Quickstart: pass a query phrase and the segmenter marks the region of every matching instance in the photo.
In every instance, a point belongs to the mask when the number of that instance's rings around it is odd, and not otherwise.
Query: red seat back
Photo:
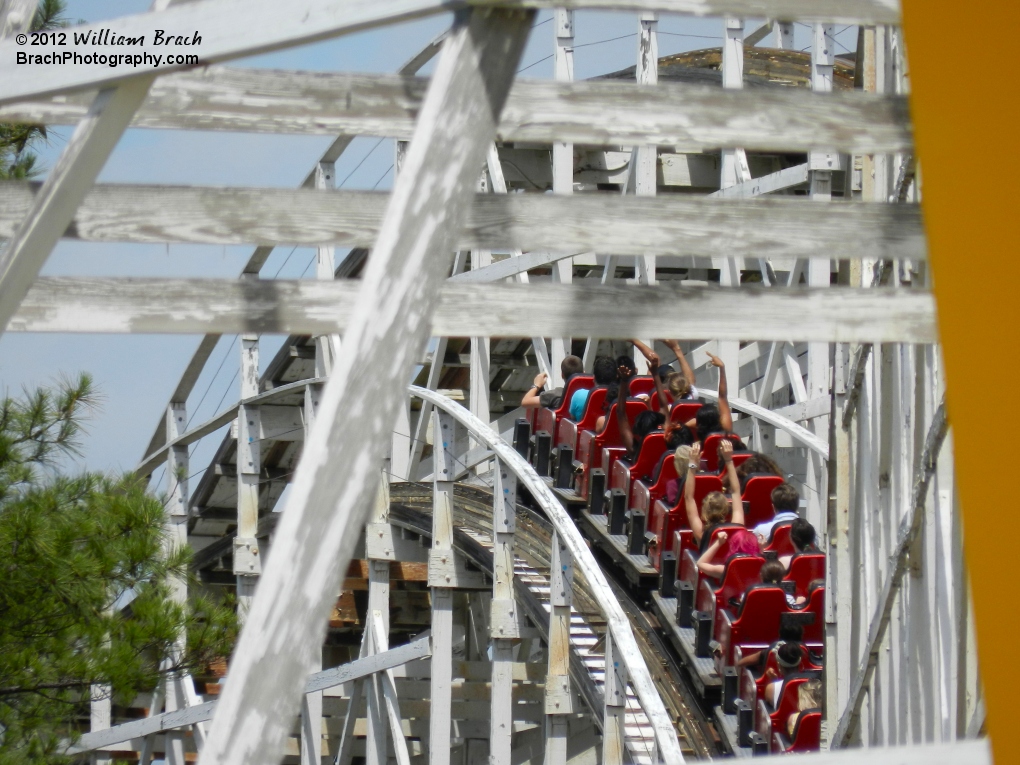
[[[811,582],[817,579],[825,579],[825,554],[812,552],[810,553],[802,553],[794,555],[791,561],[789,569],[785,579],[796,583],[796,597],[807,596]]]
[[[686,400],[682,400],[673,404],[671,411],[670,421],[674,423],[684,424],[695,417],[697,412],[703,405],[699,402]]]
[[[800,685],[818,677],[818,672],[803,672],[789,675],[784,680],[780,699],[775,711],[770,715],[774,730],[786,732],[786,722],[791,715],[798,713],[799,699],[798,689]]]
[[[555,411],[557,423],[561,418],[569,416],[570,401],[576,391],[582,389],[594,389],[595,383],[593,375],[574,375],[567,383],[561,405]]]
[[[597,422],[598,418],[604,414],[603,407],[608,390],[605,388],[596,388],[591,391],[588,397],[583,417],[577,424],[578,433],[584,430],[594,430]]]
[[[753,452],[748,451],[746,452],[740,452],[732,454],[732,460],[735,468],[740,466],[744,462],[749,459],[753,456]]]
[[[720,443],[725,439],[729,440],[735,443],[739,442],[739,437],[731,434],[713,433],[703,440],[701,452],[701,457],[704,462],[704,470],[711,472],[717,472],[719,469],[718,448]]]
[[[823,712],[819,709],[812,709],[801,712],[797,720],[791,745],[784,751],[789,752],[811,752],[820,750],[820,729]]]
[[[718,475],[704,474],[699,473],[695,475],[694,499],[700,513],[702,502],[707,495],[714,491],[722,491],[723,487],[722,483]],[[678,499],[677,507],[683,504],[683,500],[682,492]]]
[[[666,455],[658,476],[653,484],[649,487],[650,501],[651,503],[666,496],[666,487],[669,481],[678,479],[676,471],[675,461],[672,455]]]
[[[657,392],[651,395],[648,406],[653,411],[660,411],[661,407],[658,394]],[[665,397],[667,405],[671,405],[673,400],[672,395],[668,390],[664,390],[663,393]]]
[[[731,598],[739,600],[751,585],[760,582],[760,570],[765,561],[764,557],[745,555],[735,555],[727,563],[721,586],[716,591],[717,607],[731,607],[729,602]],[[734,606],[732,610],[737,610]]]
[[[739,625],[739,634],[733,644],[753,643],[763,645],[770,645],[778,638],[781,619],[781,614],[789,610],[785,592],[781,587],[758,585],[750,588],[745,595],[735,625]]]
[[[767,544],[763,549],[766,551],[776,552],[778,556],[793,555],[796,551],[790,538],[790,531],[792,526],[792,522],[782,522],[773,526],[770,538]]]
[[[630,477],[632,481],[649,479],[666,450],[665,433],[658,431],[647,435],[642,443],[640,453],[636,462],[630,469]]]
[[[603,431],[596,436],[595,445],[597,451],[607,446],[621,445],[621,436],[616,413],[618,402],[614,402],[607,413]],[[646,411],[645,403],[639,400],[627,399],[626,404],[626,415],[632,427],[636,418],[642,411]]]
[[[824,609],[825,587],[817,587],[808,594],[808,601],[803,608],[803,611],[815,614],[815,619],[813,623],[804,627],[803,638],[804,643],[817,644],[824,642]]]
[[[632,377],[629,382],[629,392],[630,396],[635,397],[639,395],[648,395],[650,396],[656,392],[654,377],[647,375]]]
[[[782,484],[784,479],[780,476],[754,475],[748,479],[741,496],[745,503],[745,524],[751,528],[774,517],[775,513],[771,498],[771,492],[778,486]],[[748,458],[751,453],[747,453]]]

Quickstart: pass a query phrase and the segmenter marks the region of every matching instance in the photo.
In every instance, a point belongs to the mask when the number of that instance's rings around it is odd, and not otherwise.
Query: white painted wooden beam
[[[3,0],[0,4],[0,38],[6,38],[26,31],[30,28],[37,6],[36,0]]]
[[[78,126],[33,200],[17,219],[19,223],[9,235],[9,240],[0,252],[0,333],[4,328],[42,268],[61,234],[71,222],[78,206],[85,197],[146,93],[151,82],[150,77],[137,77],[115,89],[102,91],[95,98],[86,117]],[[31,79],[23,74],[12,78],[23,82]],[[0,47],[14,43],[0,42]]]
[[[217,702],[211,701],[173,712],[124,723],[96,734],[85,734],[68,750],[68,754],[79,754],[151,734],[179,728],[212,719]],[[408,643],[386,651],[317,673],[309,677],[304,688],[306,692],[315,692],[335,687],[386,669],[400,666],[410,661],[425,658],[431,655],[431,639],[428,634],[417,638]]]
[[[175,47],[174,53],[195,53],[201,65],[269,51],[462,7],[466,4],[452,0],[291,0],[285,10],[271,0],[209,0],[197,6],[190,2],[163,11],[133,15],[68,29],[68,36],[110,30],[113,35],[145,36],[143,43],[131,47],[132,55],[166,56],[167,48],[154,41],[154,29],[195,30],[203,39],[193,48]],[[568,0],[480,0],[474,5],[524,8],[583,7],[626,10],[649,10],[696,15],[784,18],[839,23],[899,24],[899,3],[892,0]],[[0,42],[0,103],[113,83],[140,72],[129,64],[113,68],[103,63],[83,63],[72,65],[36,65],[31,77],[25,75],[25,64],[18,66],[16,54],[25,50],[14,41]],[[195,65],[185,63],[170,65],[163,63],[151,71],[165,73]],[[40,48],[39,53],[63,51],[59,48]]]
[[[768,258],[852,258],[925,260],[926,246],[919,206],[908,204],[817,204],[805,199],[773,197],[726,200],[670,195],[647,197],[604,195],[485,194],[474,196],[464,207],[467,214],[451,249],[504,249],[612,253],[618,255],[660,254]],[[88,241],[169,242],[371,247],[380,231],[389,195],[379,192],[100,185],[86,197],[65,236]],[[0,237],[10,236],[33,203],[32,185],[18,182],[0,183]]]
[[[772,31],[775,25],[774,20],[765,20],[767,21],[755,30],[745,36],[744,41],[744,45],[748,47],[752,47],[767,37]]]
[[[378,470],[413,366],[423,350],[441,282],[447,277],[455,232],[461,227],[488,146],[491,141],[533,19],[533,13],[494,11],[461,16],[443,47],[403,169],[397,179],[381,230],[360,285],[353,319],[344,336],[344,351],[323,391],[318,417],[306,445],[253,606],[231,661],[231,674],[199,765],[268,765],[279,761],[301,693],[301,679],[322,642],[340,576],[350,561],[358,535],[349,532],[362,526],[378,487]]]
[[[500,141],[538,143],[569,142],[591,146],[638,145],[669,146],[679,152],[741,147],[766,150],[801,150],[831,146],[852,153],[911,151],[912,130],[906,97],[849,91],[819,95],[803,89],[726,90],[673,82],[658,83],[655,88],[635,88],[632,84],[612,81],[561,81],[521,80],[513,88],[497,134]],[[340,135],[347,141],[357,135],[374,135],[406,140],[411,135],[429,80],[402,74],[331,73],[211,67],[159,78],[132,122],[132,127],[297,134]],[[36,124],[74,124],[86,115],[92,92],[0,106],[0,120]],[[604,119],[607,102],[615,105],[613,120]]]
[[[635,336],[747,340],[936,343],[935,302],[930,292],[915,289],[793,288],[780,290],[748,286],[738,288],[684,287],[668,281],[657,285],[447,284],[434,291],[439,304],[433,317],[422,323],[434,336],[531,337],[546,332],[624,339]],[[186,333],[252,331],[267,333],[312,334],[346,331],[360,320],[356,303],[360,282],[186,280],[79,278],[41,278],[11,323],[11,331],[91,333]]]
[[[162,11],[124,16],[89,25],[68,28],[66,36],[83,35],[85,40],[108,29],[110,37],[141,37],[139,44],[130,46],[130,54],[140,57],[136,66],[129,63],[112,68],[107,62],[71,61],[63,65],[18,63],[17,54],[27,52],[13,41],[0,42],[0,102],[84,88],[109,85],[144,72],[161,74],[193,67],[195,63],[166,64],[169,51],[175,54],[196,54],[201,65],[328,38],[441,11],[447,5],[439,0],[343,0],[291,0],[284,13],[280,6],[267,0],[216,0],[198,6],[187,2]],[[156,39],[155,30],[175,30],[191,38],[192,44],[169,48]],[[37,53],[94,53],[88,42],[64,48],[39,46]],[[25,73],[31,66],[31,77]]]
[[[734,185],[709,194],[708,197],[747,198],[766,194],[804,184],[808,181],[809,168],[808,164],[802,164],[745,182]]]
[[[487,266],[455,275],[449,278],[450,282],[470,283],[494,282],[526,272],[532,269],[548,266],[558,261],[573,257],[573,254],[532,252],[522,254],[517,257],[509,257]]]

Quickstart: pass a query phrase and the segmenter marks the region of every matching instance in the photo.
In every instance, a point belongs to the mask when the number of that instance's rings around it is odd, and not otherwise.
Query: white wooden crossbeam
[[[566,82],[523,80],[514,85],[497,134],[502,141],[550,143],[571,142],[592,146],[637,145],[671,146],[676,151],[698,151],[741,146],[747,149],[796,150],[830,147],[857,154],[912,150],[912,133],[906,97],[850,91],[821,95],[802,89],[728,90],[666,81],[653,88],[634,88],[632,84],[609,81]],[[429,80],[400,74],[330,73],[213,67],[159,78],[132,123],[132,127],[302,134],[376,135],[405,140],[410,137]],[[0,106],[0,120],[38,124],[75,124],[87,112],[90,92],[42,100]],[[604,119],[607,103],[614,106],[613,120]]]
[[[151,734],[179,728],[212,719],[218,702],[211,701],[183,709],[121,724],[100,732],[85,734],[67,750],[70,755],[98,749]],[[305,686],[305,692],[313,692],[335,687],[351,681],[431,655],[430,637],[426,634],[404,645],[351,662],[342,666],[322,671],[309,677]]]
[[[398,176],[380,232],[354,302],[354,318],[344,337],[344,349],[323,391],[318,416],[309,435],[253,606],[231,661],[231,675],[199,764],[268,765],[279,760],[301,692],[300,678],[320,648],[340,574],[351,559],[358,536],[349,530],[361,527],[379,486],[379,469],[412,367],[422,352],[440,286],[448,275],[454,235],[462,225],[486,150],[491,141],[533,19],[533,13],[495,11],[462,16],[444,44],[402,171]]]
[[[28,207],[19,215],[17,227],[9,234],[9,240],[0,252],[0,328],[1,332],[45,263],[62,232],[72,220],[78,206],[85,197],[146,93],[151,82],[151,77],[138,77],[117,88],[101,91],[95,98],[85,118],[78,125],[53,168]],[[31,79],[22,75],[21,81]]]
[[[544,333],[626,339],[633,336],[757,340],[936,343],[935,302],[930,292],[912,289],[794,288],[779,290],[758,287],[724,288],[683,287],[669,282],[650,286],[572,284],[447,284],[436,290],[438,305],[434,316],[422,323],[435,336],[530,337]],[[359,321],[358,282],[186,280],[53,277],[38,280],[9,326],[12,331],[118,333],[183,333],[256,331],[265,333],[318,334],[344,332]]]
[[[805,199],[773,197],[727,200],[669,195],[650,197],[603,195],[481,194],[465,205],[467,216],[451,249],[506,249],[612,253],[618,255],[662,254],[767,258],[811,258],[926,259],[926,243],[918,205],[841,204],[819,205]],[[380,231],[389,195],[377,192],[124,185],[99,185],[85,198],[65,236],[88,241],[172,242],[222,244],[325,245],[371,247]],[[33,203],[32,185],[19,182],[0,183],[0,238],[9,236]]]
[[[758,178],[731,186],[727,188],[708,194],[709,197],[746,198],[766,194],[804,184],[808,182],[809,164],[803,164],[789,168]]]
[[[207,0],[199,5],[188,3],[162,11],[133,15],[68,29],[68,35],[109,29],[114,35],[146,36],[142,44],[129,46],[130,54],[166,57],[167,47],[156,44],[154,30],[159,29],[201,34],[202,42],[192,48],[176,47],[174,53],[195,53],[202,65],[319,40],[465,6],[458,0],[290,0],[285,7],[269,0]],[[894,0],[580,0],[479,0],[475,5],[525,8],[613,8],[623,10],[658,11],[706,16],[768,17],[844,23],[899,24],[900,4]],[[13,40],[0,43],[0,103],[90,87],[99,87],[141,73],[145,69],[128,66],[112,67],[99,63],[72,65],[37,65],[30,77],[25,75],[25,65],[18,66],[16,54],[25,50]],[[163,64],[148,71],[164,73],[188,67],[189,63]],[[38,47],[40,53],[64,49]],[[83,44],[82,53],[92,49]]]
[[[468,283],[478,283],[491,282],[511,277],[535,268],[539,268],[573,256],[573,254],[536,252],[520,254],[520,256],[507,258],[492,264],[475,270],[463,272],[450,278],[451,282]]]

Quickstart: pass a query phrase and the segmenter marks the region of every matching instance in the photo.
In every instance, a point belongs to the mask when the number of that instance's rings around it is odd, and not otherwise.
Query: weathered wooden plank
[[[86,752],[154,733],[182,727],[211,719],[218,702],[213,701],[168,713],[125,723],[100,732],[84,734],[75,745],[67,751],[72,754]],[[305,688],[306,693],[333,687],[431,655],[430,637],[424,636],[402,646],[317,673],[308,678]]]
[[[310,42],[446,10],[451,4],[437,0],[294,0],[285,7],[267,0],[216,0],[198,5],[186,3],[162,11],[130,15],[67,29],[68,43],[73,42],[75,34],[89,36],[108,30],[111,37],[142,37],[140,42],[121,51],[114,47],[111,51],[139,56],[137,68],[130,63],[114,67],[106,61],[72,60],[63,65],[18,63],[17,54],[27,52],[14,41],[0,42],[0,102],[77,89],[107,85],[144,72],[165,73],[193,67],[195,62],[166,63],[169,54],[194,54],[204,64]],[[33,53],[94,53],[97,47],[86,42],[78,45],[52,46],[33,46]],[[189,45],[166,46],[156,39],[155,30],[171,30],[173,34],[188,35]]]
[[[707,195],[713,197],[738,198],[747,198],[770,193],[807,183],[809,175],[809,166],[805,163],[745,182],[736,184]]]
[[[0,4],[0,38],[12,36],[17,33],[22,33],[29,30],[36,7],[34,0],[3,0]]]
[[[532,252],[506,258],[490,265],[469,271],[463,272],[450,277],[450,282],[464,282],[479,283],[490,282],[514,276],[532,269],[549,266],[559,261],[574,256],[572,254]]]
[[[577,284],[570,285],[448,284],[438,291],[436,315],[424,322],[435,336],[529,337],[542,332],[608,338],[628,338],[637,335],[703,339],[936,343],[935,304],[930,292],[915,289],[793,288],[780,290],[745,286],[738,289],[686,287],[667,282],[652,286]],[[251,331],[298,334],[343,332],[356,321],[358,309],[353,303],[360,282],[175,280],[82,278],[41,278],[32,289],[9,327],[13,331],[121,333],[183,333]]]
[[[674,195],[637,197],[608,194],[549,195],[543,194],[475,195],[461,234],[456,238],[453,249],[506,249],[611,253],[619,255],[663,254],[767,258],[815,258],[926,259],[926,244],[918,205],[846,204],[817,205],[806,199],[780,198],[722,200]],[[101,185],[86,197],[65,236],[90,241],[170,242],[237,244],[371,246],[380,229],[388,195],[376,192]],[[0,183],[0,238],[8,236],[31,205],[33,185],[17,182]]]
[[[194,62],[166,63],[167,47],[156,42],[153,30],[164,29],[202,37],[194,47],[176,46],[173,53],[196,54],[202,65],[309,42],[464,6],[457,0],[294,0],[284,8],[268,0],[251,0],[243,4],[237,0],[211,0],[197,6],[189,2],[160,12],[132,15],[67,29],[68,37],[109,29],[113,35],[144,36],[140,44],[130,46],[131,55],[160,57],[158,67],[146,61],[141,66],[163,74],[194,66]],[[899,24],[899,3],[894,0],[570,0],[475,0],[474,5],[525,8],[581,7],[650,10],[705,16],[765,17],[841,23]],[[25,76],[25,64],[18,65],[17,53],[26,51],[13,40],[0,42],[0,103],[42,95],[110,84],[139,73],[131,64],[111,68],[107,62],[34,65],[32,76]],[[68,47],[39,47],[36,53],[75,52]],[[92,52],[86,43],[79,52]]]
[[[268,765],[279,762],[301,691],[300,680],[322,643],[339,576],[351,558],[358,535],[350,532],[362,526],[379,486],[379,469],[413,365],[422,353],[441,284],[448,276],[455,235],[462,225],[486,150],[492,139],[533,19],[533,13],[496,11],[458,15],[453,31],[445,42],[402,169],[389,200],[385,218],[359,288],[352,322],[344,334],[344,348],[322,393],[317,418],[311,429],[255,600],[231,662],[231,674],[207,744],[198,761],[203,765]]]
[[[151,82],[150,77],[139,77],[114,90],[104,90],[95,96],[84,120],[79,124],[38,193],[17,219],[16,227],[7,236],[9,240],[0,252],[0,333],[41,270],[62,232],[73,218],[78,206],[85,197],[146,93]],[[0,46],[16,44],[3,41]],[[21,80],[30,79],[22,75]]]
[[[678,83],[662,83],[653,88],[636,88],[626,82],[521,80],[515,84],[500,123],[499,141],[540,143],[569,142],[592,146],[639,145],[671,146],[682,152],[734,147],[769,150],[807,150],[824,146],[856,154],[911,150],[912,134],[906,97],[850,91],[821,95],[800,88],[735,91]],[[382,136],[405,140],[410,137],[429,79],[397,74],[332,73],[212,67],[161,78],[135,117],[132,127],[277,133]],[[47,125],[76,123],[87,112],[89,92],[0,106],[0,120]]]

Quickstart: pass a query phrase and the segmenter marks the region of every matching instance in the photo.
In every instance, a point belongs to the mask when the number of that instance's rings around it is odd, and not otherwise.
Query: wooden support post
[[[828,473],[824,460],[810,452],[805,487],[805,499],[807,503],[807,518],[824,538],[826,532],[828,488]],[[815,24],[813,28],[812,63],[812,90],[822,93],[831,92],[833,85],[834,52],[833,25]],[[806,400],[830,395],[831,346],[827,343],[809,343]],[[838,164],[839,156],[834,152],[812,152],[809,156],[810,173],[809,180],[810,194],[813,201],[831,202],[832,167]],[[812,258],[808,264],[807,285],[815,287],[827,287],[830,283],[831,262]],[[811,428],[818,437],[828,438],[828,415],[812,419]]]
[[[187,543],[187,531],[189,488],[188,482],[189,468],[188,446],[173,446],[168,450],[167,469],[167,517],[165,529],[165,548],[168,556]],[[165,711],[170,712],[184,708],[188,705],[182,682],[191,682],[190,678],[167,676],[164,688]],[[186,404],[182,402],[171,402],[167,409],[165,425],[167,442],[171,442],[185,431],[187,423]],[[184,750],[183,731],[177,730],[167,732],[165,758],[168,765],[184,765]],[[182,579],[175,579],[172,585],[174,602],[183,603],[187,600],[187,583]],[[180,635],[174,650],[177,655],[183,652],[185,635]],[[171,655],[165,663],[170,664],[176,657]]]
[[[305,693],[302,699],[300,737],[300,765],[318,765],[321,761],[322,739],[322,692]],[[340,344],[340,337],[336,335],[326,335],[315,338],[315,377],[322,378],[328,376]],[[335,277],[335,265],[334,248],[330,246],[319,246],[316,255],[316,279],[332,281]],[[321,385],[314,384],[306,387],[304,397],[305,440],[307,440],[317,412],[319,397],[321,393]],[[328,161],[319,161],[314,172],[315,189],[330,190],[335,188],[335,163]],[[322,667],[321,646],[318,653],[313,655],[312,672],[319,671]]]
[[[607,631],[605,643],[605,681],[604,690],[605,696],[603,736],[603,765],[622,765],[624,760],[625,721],[628,677],[624,664],[616,654],[616,650],[611,633]]]
[[[90,686],[90,731],[95,732],[110,729],[112,720],[112,688],[108,685],[97,685]],[[111,756],[104,752],[92,752],[90,759],[92,765],[105,765],[111,761]],[[170,750],[168,741],[168,755]]]
[[[510,765],[513,727],[512,675],[513,653],[513,641],[519,637],[514,590],[514,539],[516,519],[516,476],[498,459],[495,464],[493,494],[493,588],[489,622],[492,669],[490,733],[490,765]]]
[[[341,573],[351,559],[357,536],[349,531],[362,526],[377,491],[378,471],[412,370],[426,342],[441,283],[448,275],[454,239],[464,224],[484,153],[492,140],[534,16],[533,11],[488,10],[458,14],[430,82],[402,172],[388,201],[384,221],[360,284],[352,320],[344,335],[345,352],[337,361],[322,396],[318,421],[308,441],[275,536],[273,555],[233,657],[230,682],[226,686],[208,743],[200,758],[200,765],[268,765],[279,761],[302,691],[302,682],[323,639]],[[449,762],[440,737],[431,737],[431,756]],[[434,703],[443,707],[444,699],[433,694]],[[450,709],[447,685],[444,709]]]
[[[507,187],[497,147],[494,143],[489,148],[486,161],[492,192],[498,194],[507,194]],[[549,352],[544,337],[532,337],[533,350],[539,370],[551,378]],[[518,272],[514,278],[515,282],[524,284],[529,283],[529,275],[525,272]],[[510,250],[511,258],[520,258],[523,253],[519,250]]]
[[[80,203],[91,189],[96,178],[146,95],[154,77],[148,74],[125,80],[116,87],[101,90],[93,102],[86,117],[79,123],[56,163],[33,200],[28,213],[0,253],[0,333],[4,330],[42,268],[56,243],[71,222]]]
[[[574,11],[559,8],[554,11],[556,43],[554,54],[555,80],[560,81],[572,81],[574,77],[573,67],[574,39]],[[556,142],[553,145],[553,194],[573,194],[573,144]],[[561,364],[564,358],[571,353],[571,338],[550,338],[550,388],[564,385],[561,372]],[[552,266],[552,279],[554,283],[571,284],[573,273],[573,258],[557,260]]]
[[[471,412],[482,421],[486,423],[490,423],[490,350],[491,340],[486,337],[472,337],[470,348],[469,387],[469,407]],[[492,250],[472,250],[471,255],[471,271],[487,267],[492,264]],[[479,191],[484,193],[490,190],[490,185],[484,171],[481,178]]]
[[[658,14],[652,11],[642,11],[639,16],[638,47],[636,69],[636,81],[639,86],[656,86],[658,78],[658,44],[657,40]],[[658,148],[654,146],[638,146],[633,149],[632,156],[635,163],[635,182],[634,191],[637,196],[656,196],[657,181]],[[635,273],[640,284],[654,284],[656,280],[656,258],[654,254],[646,254],[635,257]]]
[[[410,765],[410,758],[406,740],[403,733],[396,686],[392,669],[384,669],[376,674],[381,690],[397,765]],[[369,614],[369,623],[367,629],[372,630],[373,653],[379,653],[385,651],[388,644],[388,619],[379,610],[371,610]]]
[[[332,368],[335,352],[339,350],[340,338],[336,334],[316,337],[316,356],[315,377],[326,377]],[[335,278],[336,269],[334,248],[330,246],[319,246],[316,252],[316,278],[320,280],[331,281]],[[335,166],[333,162],[320,161],[315,168],[315,175],[314,186],[317,190],[335,190]]]
[[[239,617],[243,624],[247,617],[262,568],[256,536],[258,527],[260,456],[260,415],[258,406],[241,404],[238,408],[236,461],[237,473],[237,534],[234,541],[233,570],[237,577],[237,604]],[[257,395],[259,378],[259,336],[245,332],[240,339],[240,400]]]
[[[570,634],[573,568],[573,559],[568,549],[554,532],[551,545],[552,549],[550,575],[550,603],[551,607],[548,637],[548,664],[545,693],[546,732],[545,765],[565,765],[567,758],[568,716],[574,712],[574,696],[571,688],[569,659],[570,655]]]
[[[743,63],[744,55],[743,34],[744,20],[736,18],[725,18],[724,23],[724,36],[722,56],[722,76],[724,88],[738,90],[743,88]],[[744,149],[724,149],[721,155],[720,188],[725,189],[751,180]],[[725,372],[729,389],[735,395],[739,388],[739,342],[720,340],[718,353],[725,366]],[[743,258],[726,258],[721,262],[720,286],[739,287],[741,270],[743,263]]]
[[[385,468],[381,476],[380,488],[365,530],[366,542],[366,557],[368,561],[368,608],[369,620],[366,630],[373,631],[370,655],[388,650],[389,621],[390,561],[395,559],[394,549],[391,537],[392,529],[389,523],[389,482]],[[366,743],[366,765],[387,765],[385,706],[381,676],[377,674],[367,678],[366,683],[368,713]],[[377,617],[379,624],[373,623]]]
[[[775,25],[775,32],[774,47],[786,50],[792,50],[794,43],[794,22],[788,22],[778,21]]]
[[[432,595],[432,630],[433,648],[431,678],[430,743],[429,765],[450,765],[452,678],[453,590],[446,572],[452,568],[454,561],[453,538],[453,504],[455,464],[454,450],[456,442],[455,423],[451,416],[443,411],[433,410],[433,471],[434,477],[432,546],[429,558],[429,577]]]

